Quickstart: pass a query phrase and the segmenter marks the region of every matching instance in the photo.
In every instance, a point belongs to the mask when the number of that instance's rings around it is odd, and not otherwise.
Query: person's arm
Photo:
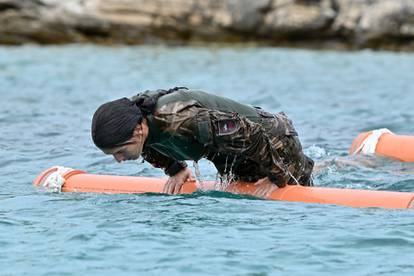
[[[289,165],[283,162],[288,160],[282,160],[278,152],[278,151],[283,145],[282,141],[275,137],[271,139],[260,124],[250,121],[245,118],[240,118],[241,130],[250,141],[246,144],[246,149],[245,151],[246,157],[254,161],[260,165],[262,172],[266,172],[268,179],[279,187],[283,187],[286,186],[287,182],[290,178],[287,168]]]
[[[164,186],[163,193],[172,194],[178,194],[181,189],[183,184],[187,181],[195,181],[191,171],[187,166],[186,162],[182,161],[178,161],[168,157],[151,148],[147,148],[142,155],[146,161],[150,163],[155,167],[164,169],[164,171],[169,177],[167,181]]]
[[[241,155],[259,164],[261,172],[266,175],[271,182],[279,187],[284,187],[290,178],[288,170],[289,165],[288,160],[283,160],[279,155],[278,150],[284,146],[282,142],[276,138],[269,137],[261,124],[253,122],[245,117],[232,113],[227,113],[216,111],[210,111],[207,109],[194,106],[188,109],[194,116],[182,123],[182,128],[188,130],[188,134],[191,133],[198,142],[203,145],[217,147],[218,152],[226,152]]]
[[[151,148],[144,149],[143,158],[155,167],[163,168],[166,174],[170,176],[165,185],[163,192],[170,194],[175,194],[179,193],[183,184],[187,181],[195,181],[192,172],[184,161],[177,161]],[[167,121],[166,123],[170,124],[170,127],[175,128],[176,134],[192,137],[195,135],[195,129],[197,126],[197,119],[195,122],[194,120],[200,108],[195,106],[194,102],[189,102],[187,106],[183,106],[181,110],[175,110],[173,105],[171,108],[172,109],[170,117],[164,117]],[[169,109],[165,108],[164,113]]]
[[[152,165],[157,168],[159,168],[163,169],[166,175],[170,176],[170,177],[175,175],[186,168],[187,166],[186,162],[182,161],[178,161],[163,154],[151,148],[146,148],[143,153],[142,155],[145,161],[149,162]]]
[[[259,165],[261,173],[267,176],[270,181],[280,187],[284,187],[290,178],[287,168],[288,168],[287,160],[283,160],[279,155],[278,151],[283,147],[283,143],[275,137],[269,137],[261,124],[252,121],[244,117],[230,114],[217,116],[213,115],[212,123],[215,134],[215,142],[218,146],[220,151],[226,152],[230,152],[237,155],[242,155],[246,158],[251,160]]]

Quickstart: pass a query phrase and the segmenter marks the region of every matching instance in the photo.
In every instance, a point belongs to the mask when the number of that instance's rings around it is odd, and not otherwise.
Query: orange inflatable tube
[[[349,189],[314,187],[306,187],[298,185],[290,185],[284,188],[277,188],[267,194],[264,198],[271,200],[276,200],[311,203],[331,204],[355,207],[374,207],[403,209],[410,208],[414,208],[414,193],[385,191],[376,191]],[[151,193],[162,193],[166,179],[157,178],[124,176],[98,175],[88,174],[82,171],[76,170],[72,170],[63,174],[61,192],[85,192],[117,194],[126,193],[132,194]],[[250,195],[255,195],[259,188],[264,188],[252,183],[236,182],[227,186],[224,191],[239,194]],[[195,182],[186,182],[181,189],[182,194],[192,193],[201,187],[204,190],[214,190],[214,182],[203,183],[202,187]],[[55,167],[45,171],[38,176],[34,182],[35,186],[44,186],[45,182],[52,173],[57,172]]]
[[[380,136],[373,147],[373,152],[369,152],[377,155],[392,158],[404,162],[414,162],[414,136],[398,135],[388,132],[380,135]],[[354,140],[349,150],[349,154],[357,154],[362,152],[363,144],[373,133],[373,131],[370,131],[359,134]]]

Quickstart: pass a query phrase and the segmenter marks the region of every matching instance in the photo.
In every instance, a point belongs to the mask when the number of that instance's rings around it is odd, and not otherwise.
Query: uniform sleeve
[[[275,137],[270,137],[261,125],[246,118],[234,115],[227,115],[213,116],[212,124],[215,136],[215,143],[221,152],[230,152],[233,154],[240,155],[258,164],[262,175],[267,175],[271,182],[275,184],[279,187],[285,186],[290,178],[288,170],[288,160],[283,160],[279,153],[283,146],[282,141]]]
[[[261,170],[263,172],[267,175],[270,181],[280,187],[284,187],[290,178],[287,167],[286,160],[283,160],[279,154],[279,150],[283,147],[282,141],[275,137],[269,137],[269,136],[260,124],[250,121],[245,118],[241,118],[240,121],[241,127],[241,131],[245,133],[245,135],[249,141],[246,145],[245,153],[246,157],[260,164]]]
[[[166,131],[174,132],[174,135],[179,135],[193,140],[196,134],[198,125],[197,123],[198,113],[203,109],[206,113],[206,109],[199,108],[193,100],[188,102],[176,102],[169,106],[164,106],[161,116],[159,112],[153,115],[158,121],[161,124],[163,131],[168,132]],[[162,153],[150,147],[144,149],[144,151],[142,155],[144,159],[155,167],[164,169],[165,173],[170,176],[173,176],[187,167],[186,162],[177,160]],[[191,161],[191,158],[187,159]]]
[[[288,160],[283,160],[278,153],[283,146],[283,143],[275,137],[269,137],[261,124],[255,123],[245,117],[232,113],[209,110],[205,108],[197,106],[190,106],[180,110],[174,114],[174,119],[181,135],[188,136],[192,136],[198,143],[207,149],[222,153],[230,153],[236,155],[240,155],[258,164],[260,169],[260,174],[268,176],[273,183],[280,187],[284,187],[290,178],[288,171]]]
[[[167,156],[151,148],[146,148],[142,154],[144,160],[148,162],[152,165],[157,168],[162,168],[167,175],[172,176],[176,175],[179,172],[186,168],[187,166],[186,162],[182,161],[178,161]]]

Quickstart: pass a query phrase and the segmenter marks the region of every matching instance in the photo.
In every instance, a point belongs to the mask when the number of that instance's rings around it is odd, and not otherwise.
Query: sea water
[[[347,151],[354,137],[360,132],[385,127],[399,134],[414,134],[414,55],[409,53],[377,52],[367,51],[347,52],[245,47],[166,47],[158,46],[112,47],[70,45],[59,47],[0,47],[0,275],[344,275],[414,275],[414,210],[360,209],[339,206],[268,201],[218,192],[201,192],[191,195],[144,195],[63,194],[38,191],[32,184],[33,179],[43,170],[55,164],[84,170],[88,173],[161,177],[164,173],[146,163],[133,162],[117,163],[94,147],[90,135],[91,117],[98,106],[107,101],[131,96],[143,90],[183,86],[200,89],[275,112],[284,111],[294,122],[306,153],[321,166],[315,177],[315,186],[414,192],[414,166],[385,159],[349,157]],[[202,160],[199,165],[203,180],[216,180],[216,172],[211,163]]]

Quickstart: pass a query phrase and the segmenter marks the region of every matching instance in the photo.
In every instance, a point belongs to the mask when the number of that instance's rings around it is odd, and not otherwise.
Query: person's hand
[[[266,177],[259,180],[255,183],[254,184],[256,187],[256,189],[254,193],[252,194],[255,196],[263,198],[267,198],[270,194],[278,188],[275,184],[270,181],[268,177]]]
[[[172,194],[177,194],[179,193],[181,189],[183,184],[187,181],[195,181],[195,179],[193,176],[191,169],[187,168],[184,169],[168,179],[164,187],[163,192],[163,193]]]

